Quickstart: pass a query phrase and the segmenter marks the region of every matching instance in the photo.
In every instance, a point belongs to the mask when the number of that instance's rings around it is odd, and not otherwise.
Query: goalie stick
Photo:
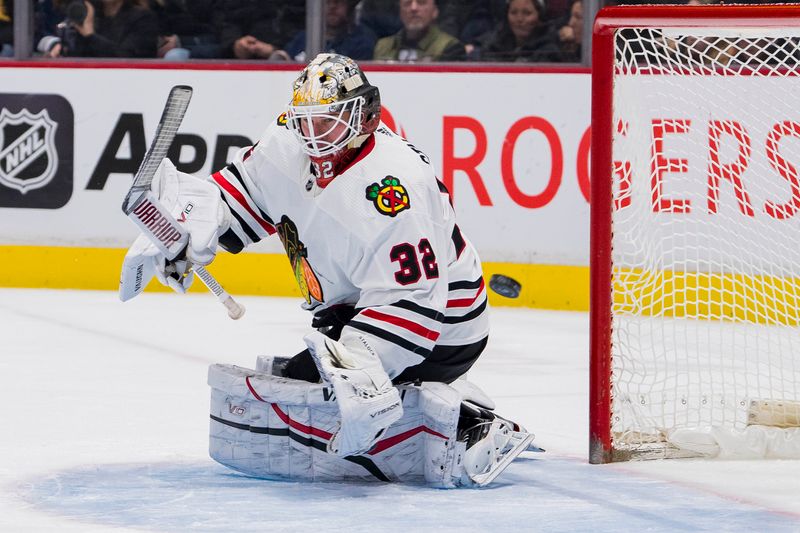
[[[189,234],[160,203],[151,190],[151,185],[158,167],[164,159],[182,121],[192,96],[192,87],[179,85],[172,88],[159,121],[153,141],[136,174],[131,188],[123,201],[122,210],[150,239],[170,262],[184,251],[189,239]],[[203,266],[194,265],[193,270],[206,286],[227,309],[230,318],[237,319],[242,317],[246,309],[231,297]]]

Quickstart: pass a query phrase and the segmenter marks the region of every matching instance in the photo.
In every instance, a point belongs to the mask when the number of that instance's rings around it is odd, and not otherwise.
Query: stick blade
[[[134,208],[137,202],[144,192],[148,191],[160,162],[165,158],[179,128],[192,97],[193,91],[192,87],[187,85],[176,85],[171,89],[155,133],[152,143],[143,160],[134,178],[133,185],[123,201],[122,209],[125,214],[129,214]]]

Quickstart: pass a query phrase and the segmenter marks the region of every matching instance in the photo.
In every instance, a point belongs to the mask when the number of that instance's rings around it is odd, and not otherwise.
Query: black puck
[[[519,296],[521,289],[520,283],[513,279],[507,276],[499,274],[493,274],[489,281],[489,288],[499,295],[509,298],[516,298]]]

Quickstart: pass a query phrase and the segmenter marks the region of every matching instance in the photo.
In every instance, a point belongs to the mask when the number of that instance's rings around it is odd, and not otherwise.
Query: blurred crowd
[[[306,61],[306,8],[303,0],[35,0],[35,54],[47,57],[161,58],[176,61],[191,59],[239,59],[300,62]],[[581,0],[327,0],[324,15],[325,22],[324,49],[360,60],[407,62],[447,61],[532,62],[579,62],[583,27]],[[3,55],[13,55],[13,0],[0,0],[0,43]]]

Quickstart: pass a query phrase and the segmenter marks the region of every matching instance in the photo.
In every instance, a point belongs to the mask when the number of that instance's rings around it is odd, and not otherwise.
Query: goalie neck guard
[[[380,97],[378,88],[371,85],[357,64],[348,57],[336,54],[319,54],[306,67],[294,82],[292,99],[287,111],[287,125],[300,142],[303,150],[314,163],[318,186],[324,187],[353,159],[364,142],[377,129],[380,119]]]

